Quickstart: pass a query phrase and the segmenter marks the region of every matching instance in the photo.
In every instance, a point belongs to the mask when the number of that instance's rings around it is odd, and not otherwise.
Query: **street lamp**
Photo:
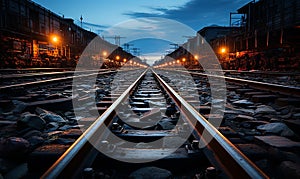
[[[199,58],[198,55],[195,55],[194,58],[196,60],[200,59]]]
[[[226,60],[227,56],[227,48],[226,47],[222,47],[220,48],[220,52],[221,56],[220,54],[221,60]]]
[[[222,54],[226,53],[226,51],[227,51],[225,47],[221,47],[220,50],[221,55]]]
[[[58,37],[57,36],[53,36],[52,40],[55,44],[56,43],[58,42]]]
[[[52,35],[51,38],[52,43],[56,45],[55,46],[54,56],[57,56],[58,54],[57,43],[58,45],[59,40],[58,36],[54,35]]]

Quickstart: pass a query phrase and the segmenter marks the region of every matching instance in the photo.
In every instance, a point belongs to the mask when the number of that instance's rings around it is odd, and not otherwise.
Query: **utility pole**
[[[122,45],[124,46],[124,50],[128,52],[130,51],[129,47],[132,46],[133,46],[133,44],[125,43]]]
[[[81,24],[81,28],[82,28],[82,24],[83,18],[81,14],[80,20]]]
[[[103,40],[105,38],[111,38],[115,40],[115,45],[121,46],[120,45],[120,40],[121,38],[125,38],[127,37],[122,37],[118,35],[114,35],[116,36],[102,36]]]

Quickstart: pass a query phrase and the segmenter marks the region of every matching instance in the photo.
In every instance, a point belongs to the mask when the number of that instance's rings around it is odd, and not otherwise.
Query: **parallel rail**
[[[66,81],[71,81],[75,78],[80,78],[94,76],[100,74],[108,74],[114,72],[112,71],[106,71],[104,72],[98,73],[94,73],[82,75],[75,76],[63,77],[50,79],[37,81],[32,82],[28,82],[15,84],[3,86],[0,86],[0,91],[6,91],[12,89],[24,87],[31,87],[35,86],[48,84],[52,83],[56,83]]]
[[[213,139],[210,141],[203,141],[207,143],[207,148],[213,152],[216,159],[226,174],[231,177],[238,178],[269,178],[265,174],[232,144],[226,138],[189,104],[181,97],[165,82],[153,71],[157,79],[165,89],[167,93],[171,96],[177,105],[182,109],[181,112],[188,118],[188,122],[197,121],[196,126],[193,128],[200,137],[206,130]],[[43,174],[41,178],[58,178],[79,176],[80,172],[86,167],[90,167],[94,158],[97,156],[97,152],[90,143],[89,141],[96,138],[98,139],[106,133],[105,131],[111,122],[115,113],[114,109],[120,105],[129,96],[131,91],[138,85],[138,83],[147,72],[147,69],[138,78],[94,123],[90,126],[62,156]]]
[[[58,72],[52,72],[34,73],[30,73],[12,74],[0,75],[0,79],[3,80],[16,79],[20,79],[40,77],[48,77],[62,75],[72,75],[76,72],[74,71],[62,71]],[[80,71],[76,71],[77,75],[79,73],[87,73],[103,71],[109,71],[104,69],[102,70],[90,70]]]
[[[274,84],[270,83],[256,81],[229,77],[221,76],[210,74],[195,72],[191,72],[185,71],[177,70],[174,72],[179,71],[182,73],[187,73],[193,75],[203,76],[206,77],[223,78],[228,82],[237,84],[251,87],[252,88],[261,90],[274,92],[277,93],[295,97],[300,97],[300,87],[288,86],[278,84]]]

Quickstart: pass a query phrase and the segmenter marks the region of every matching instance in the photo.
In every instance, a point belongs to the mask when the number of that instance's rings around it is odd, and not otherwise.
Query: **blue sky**
[[[82,15],[84,24],[83,27],[87,29],[103,35],[103,30],[105,31],[113,26],[117,26],[131,19],[140,18],[150,18],[152,17],[170,19],[187,26],[191,28],[192,30],[197,31],[206,26],[214,25],[227,26],[229,23],[229,13],[234,12],[243,5],[247,4],[251,0],[84,0],[32,0],[57,14],[65,17],[74,19],[75,23],[80,24],[80,16]],[[141,53],[147,56],[147,54],[156,54],[159,56],[171,47],[165,39],[148,40],[139,39],[145,43],[143,43],[136,39],[134,47],[141,48]],[[185,39],[181,36],[195,36],[195,32],[189,31],[187,32],[178,32],[178,40],[174,43],[184,43]],[[169,31],[169,29],[164,29],[160,28],[159,30]],[[151,27],[151,21],[146,21],[149,22],[148,27]],[[124,39],[122,43],[129,42]],[[154,28],[148,28],[153,31]]]

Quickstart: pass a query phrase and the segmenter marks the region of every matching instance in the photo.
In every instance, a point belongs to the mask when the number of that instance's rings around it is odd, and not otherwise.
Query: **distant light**
[[[123,62],[126,62],[128,60],[125,58],[124,57]]]
[[[120,58],[121,57],[117,55],[115,58],[117,59],[115,60],[119,60]]]
[[[53,36],[52,39],[52,41],[56,43],[57,41],[58,43],[58,37],[57,36]]]
[[[186,58],[183,58],[182,61],[185,62],[186,60]]]
[[[177,60],[177,63],[180,63],[180,60]]]
[[[106,50],[105,52],[104,50],[102,53],[103,56],[106,56],[107,54]]]
[[[194,57],[197,61],[199,57],[198,56],[198,55],[195,55]]]
[[[220,51],[221,53],[225,53],[226,52],[226,48],[224,47],[222,47]]]

